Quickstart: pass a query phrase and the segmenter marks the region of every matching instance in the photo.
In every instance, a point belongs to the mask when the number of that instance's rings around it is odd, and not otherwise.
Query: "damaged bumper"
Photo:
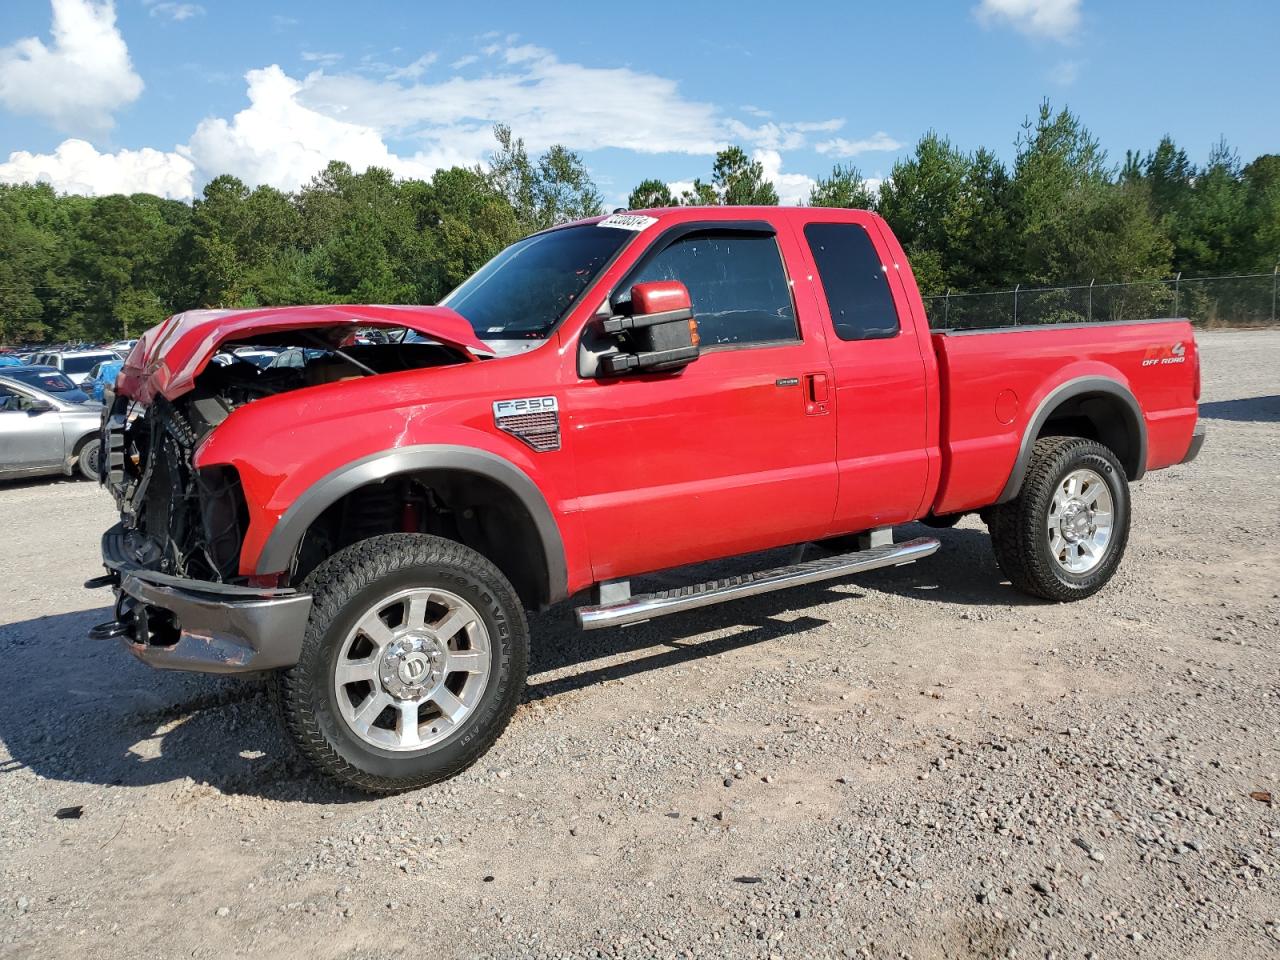
[[[140,567],[127,554],[123,527],[118,524],[102,536],[102,557],[109,574],[92,585],[111,583],[116,594],[116,619],[91,629],[91,639],[119,638],[138,659],[156,668],[225,674],[257,672],[291,666],[297,661],[312,602],[312,595],[294,590],[245,587],[168,575]]]

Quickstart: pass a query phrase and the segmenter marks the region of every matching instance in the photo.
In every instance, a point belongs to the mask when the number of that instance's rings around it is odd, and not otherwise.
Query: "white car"
[[[51,352],[37,354],[27,362],[34,364],[40,364],[55,367],[78,386],[86,380],[93,369],[100,363],[110,361],[117,361],[124,359],[114,352],[106,350],[80,350]]]

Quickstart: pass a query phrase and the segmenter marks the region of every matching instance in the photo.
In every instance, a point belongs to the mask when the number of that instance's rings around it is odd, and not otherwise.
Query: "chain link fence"
[[[1202,278],[1176,278],[1168,280],[1032,288],[1019,286],[1012,290],[977,293],[950,293],[923,298],[932,329],[977,329],[1008,326],[1171,318],[1187,318],[1200,327],[1250,327],[1279,325],[1280,266],[1271,273]]]

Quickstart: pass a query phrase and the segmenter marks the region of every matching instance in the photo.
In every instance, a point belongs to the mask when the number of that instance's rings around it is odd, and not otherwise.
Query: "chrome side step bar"
[[[637,596],[616,603],[581,607],[576,610],[577,622],[582,629],[589,630],[638,622],[661,616],[791,587],[837,578],[885,567],[902,565],[932,555],[941,545],[935,538],[919,538],[899,544],[888,544],[861,551],[816,559],[746,575]]]

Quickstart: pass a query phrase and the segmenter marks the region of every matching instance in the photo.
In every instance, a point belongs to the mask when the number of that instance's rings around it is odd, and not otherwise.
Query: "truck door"
[[[839,492],[832,533],[844,533],[907,522],[917,517],[929,477],[927,385],[926,367],[915,331],[904,327],[902,319],[911,317],[893,260],[874,222],[850,222],[848,213],[815,214],[801,229],[803,250],[812,261],[819,309],[824,312],[834,382]]]
[[[699,327],[702,356],[678,372],[577,379],[566,392],[569,415],[566,446],[572,444],[579,482],[579,502],[596,580],[606,580],[801,541],[821,535],[829,526],[836,499],[835,417],[806,399],[815,384],[825,390],[832,370],[813,314],[799,317],[783,254],[793,263],[795,238],[760,221],[747,225],[722,222],[678,225],[659,237],[616,288],[624,297],[635,283],[674,279],[686,284]]]

